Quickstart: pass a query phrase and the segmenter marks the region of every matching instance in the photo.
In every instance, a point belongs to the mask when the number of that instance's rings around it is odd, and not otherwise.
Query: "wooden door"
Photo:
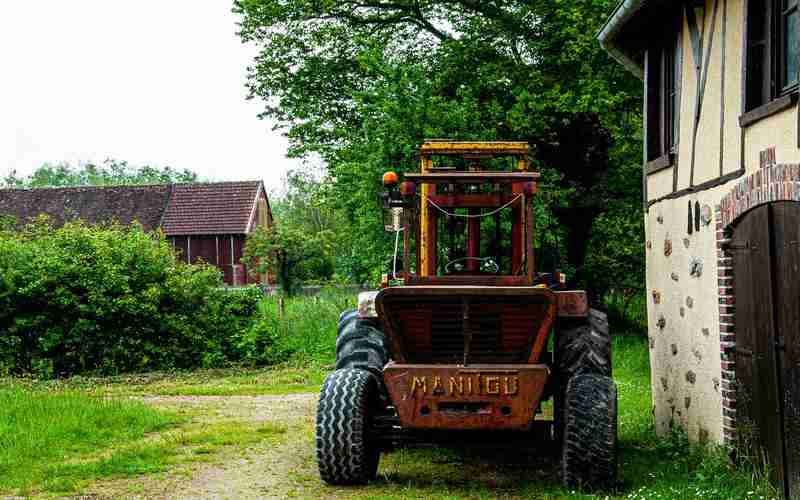
[[[800,496],[800,245],[800,203],[790,202],[777,202],[772,205],[773,227],[775,311],[776,351],[777,356],[779,381],[782,392],[782,404],[785,457],[785,473],[789,498]]]
[[[733,258],[736,295],[736,317],[737,345],[736,349],[737,413],[741,445],[764,449],[773,471],[773,482],[789,499],[800,495],[800,350],[800,221],[800,203],[777,202],[751,210],[736,226],[730,247]]]

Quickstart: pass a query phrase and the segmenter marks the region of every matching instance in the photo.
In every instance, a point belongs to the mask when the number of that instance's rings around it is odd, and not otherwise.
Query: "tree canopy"
[[[20,176],[14,171],[10,172],[2,181],[1,185],[7,187],[24,188],[61,187],[99,185],[162,184],[167,183],[196,182],[198,178],[197,174],[186,169],[178,170],[170,167],[136,166],[131,165],[126,161],[108,159],[99,165],[91,163],[74,166],[68,163],[50,164],[44,164],[28,176]]]
[[[578,284],[607,288],[594,278],[617,271],[608,265],[624,259],[641,262],[640,84],[601,50],[594,36],[613,6],[614,0],[537,1],[419,0],[235,0],[234,9],[241,17],[241,39],[258,44],[260,51],[248,73],[249,94],[265,103],[261,116],[276,121],[290,138],[292,156],[319,155],[326,162],[333,199],[350,225],[359,230],[352,243],[362,258],[358,264],[350,263],[349,275],[375,278],[386,259],[391,243],[381,232],[376,197],[381,172],[391,167],[406,172],[417,169],[415,151],[424,138],[447,138],[463,140],[523,140],[532,144],[534,162],[545,180],[537,209],[550,225],[538,225],[537,252],[553,255],[555,266],[573,270]],[[613,261],[585,258],[614,233],[620,222],[628,230],[618,242]]]

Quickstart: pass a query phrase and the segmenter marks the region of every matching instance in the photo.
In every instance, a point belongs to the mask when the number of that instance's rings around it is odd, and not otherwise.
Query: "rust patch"
[[[554,292],[557,299],[558,312],[557,313],[559,317],[584,317],[588,315],[589,309],[587,296],[585,291],[564,291],[562,292]]]
[[[466,367],[455,365],[411,365],[390,363],[384,370],[384,380],[403,427],[421,429],[490,429],[527,430],[533,421],[550,371],[546,365],[471,365]]]

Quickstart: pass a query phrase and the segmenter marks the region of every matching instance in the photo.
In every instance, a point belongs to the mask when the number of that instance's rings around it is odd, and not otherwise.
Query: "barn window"
[[[748,5],[747,34],[745,111],[750,111],[796,91],[798,82],[798,30],[800,26],[798,22],[798,0],[749,0]]]
[[[680,103],[681,63],[681,32],[671,31],[647,51],[647,75],[646,79],[647,91],[647,161],[655,161],[671,165],[671,159],[677,148],[679,137],[679,123],[678,118]]]

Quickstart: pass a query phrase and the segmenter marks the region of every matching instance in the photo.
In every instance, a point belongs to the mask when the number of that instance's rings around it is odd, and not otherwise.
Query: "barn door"
[[[736,323],[737,337],[736,358],[737,396],[737,417],[742,444],[763,448],[773,469],[773,480],[789,499],[800,495],[800,374],[797,367],[800,362],[800,238],[800,203],[778,202],[751,210],[736,226],[730,248],[733,258],[736,295]]]

